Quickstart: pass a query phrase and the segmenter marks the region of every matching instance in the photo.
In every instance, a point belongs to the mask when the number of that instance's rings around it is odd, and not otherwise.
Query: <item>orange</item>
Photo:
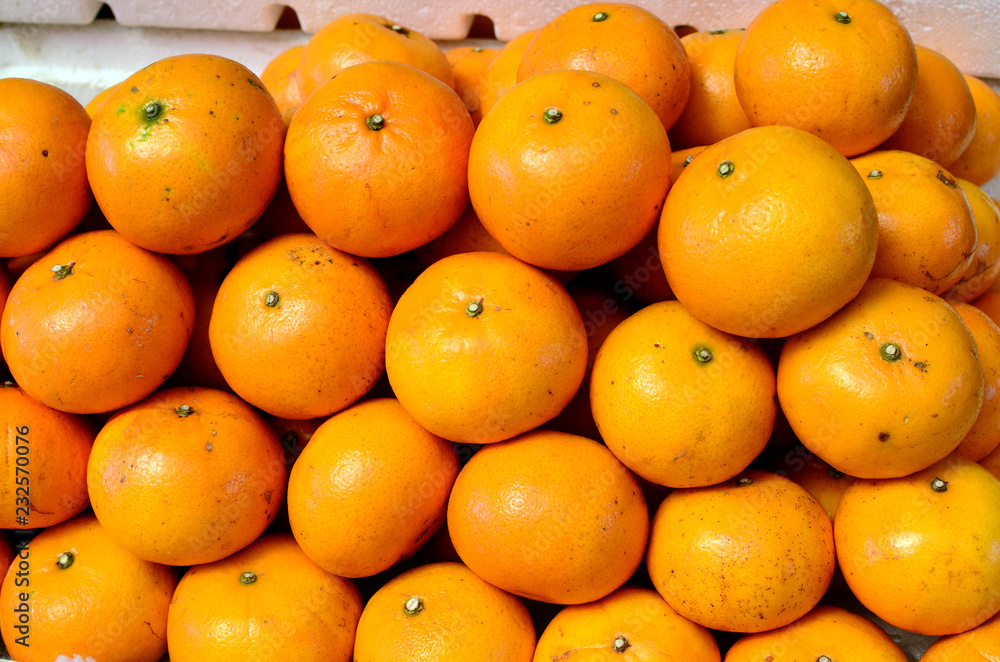
[[[262,659],[281,659],[305,662],[350,662],[357,623],[362,609],[362,598],[357,588],[351,581],[327,573],[310,561],[289,533],[263,536],[244,549],[222,560],[190,568],[180,580],[171,600],[167,620],[167,641],[172,662],[217,662]]]
[[[198,387],[164,389],[113,416],[98,433],[88,462],[87,484],[94,512],[111,537],[138,557],[159,563],[182,566],[216,561],[246,547],[268,527],[285,496],[286,472],[278,436],[250,406],[229,393]]]
[[[265,414],[264,418],[267,423],[276,433],[281,443],[285,459],[286,468],[290,471],[295,462],[319,427],[328,419],[323,417],[301,420],[286,419]]]
[[[900,647],[877,625],[864,617],[837,606],[824,605],[818,606],[802,617],[789,625],[770,631],[747,635],[738,640],[727,652],[724,662],[759,662],[764,660],[779,662],[853,660],[869,662],[905,662],[909,659]]]
[[[585,327],[578,308],[563,286],[542,272],[510,256],[490,252],[461,253],[441,259],[422,272],[400,298],[389,321],[386,339],[386,371],[392,390],[408,413],[427,430],[448,440],[481,444],[505,440],[544,424],[561,411],[577,392],[586,372],[588,351]]]
[[[777,366],[777,389],[780,405],[797,437],[812,452],[845,474],[866,478],[893,478],[922,470],[952,452],[976,422],[984,396],[984,378],[974,338],[960,316],[945,301],[920,289],[887,279],[871,279],[856,298],[826,321],[785,341]]]
[[[317,87],[343,69],[354,65],[377,61],[392,61],[412,66],[436,78],[451,88],[455,83],[449,62],[437,44],[423,35],[380,16],[362,13],[340,15],[311,36],[302,53],[298,69],[298,77],[303,99],[308,98]]]
[[[976,123],[976,110],[974,101],[964,76],[951,60],[938,52],[916,44],[917,66],[917,78],[911,103],[903,123],[880,147],[886,150],[903,150],[923,156],[946,168],[956,161],[972,140]]]
[[[1000,328],[992,321],[988,315],[970,304],[956,302],[952,305],[962,318],[975,340],[978,358],[984,374],[983,402],[976,421],[956,449],[955,453],[974,461],[980,461],[1000,445]]]
[[[727,480],[744,470],[764,448],[773,430],[777,411],[774,368],[764,351],[758,346],[715,329],[698,320],[676,300],[649,305],[617,326],[603,343],[595,358],[591,382],[591,403],[596,424],[608,448],[633,472],[654,483],[671,487],[707,486]]]
[[[486,251],[509,254],[493,236],[489,234],[483,226],[475,210],[470,203],[452,226],[438,237],[416,249],[413,254],[424,267],[429,266],[443,257],[459,253]]]
[[[468,203],[467,159],[475,128],[464,103],[451,88],[415,68],[394,62],[373,62],[346,68],[318,88],[301,106],[290,124],[285,145],[285,174],[291,198],[303,219],[318,236],[334,248],[365,257],[385,257],[409,251],[439,236],[455,222]]]
[[[286,418],[305,419],[329,415],[351,404],[367,392],[383,372],[386,330],[392,305],[384,281],[367,260],[333,249],[311,234],[286,234],[267,241],[243,256],[225,278],[216,297],[209,326],[209,339],[214,359],[227,382],[242,399],[270,414]],[[267,379],[262,379],[262,367],[267,371]]]
[[[91,122],[83,106],[65,91],[40,81],[16,78],[0,78],[0,98],[4,99],[0,112],[0,258],[32,255],[55,244],[77,226],[89,208],[92,199],[85,166],[84,155]]]
[[[976,113],[975,129],[972,140],[956,161],[948,167],[951,172],[980,186],[984,185],[1000,172],[1000,95],[987,82],[966,73],[965,78],[975,103]]]
[[[70,236],[25,270],[13,287],[0,320],[0,347],[16,382],[29,396],[55,409],[76,413],[109,412],[144,398],[165,381],[180,362],[192,332],[194,301],[190,285],[179,268],[163,257],[137,247],[111,229]]]
[[[281,52],[270,61],[261,73],[260,78],[262,83],[274,99],[287,127],[293,115],[304,100],[298,78],[298,67],[306,45],[298,45],[287,49]]]
[[[820,139],[799,129],[775,126],[749,129],[708,147],[689,163],[668,194],[659,225],[659,251],[672,292],[697,318],[725,332],[748,337],[784,337],[813,326],[837,311],[859,291],[871,271],[878,239],[878,221],[871,195],[849,161]]]
[[[966,195],[975,223],[977,241],[972,259],[959,281],[941,296],[951,301],[972,301],[989,289],[1000,274],[1000,212],[994,200],[980,188],[967,180],[956,178],[958,184]]]
[[[911,102],[917,78],[917,59],[912,39],[893,12],[877,0],[777,0],[760,11],[747,27],[735,55],[735,87],[737,96],[751,123],[757,126],[777,124],[796,127],[821,137],[843,154],[851,157],[871,150],[891,136],[903,122]]]
[[[603,599],[587,604],[566,606],[554,617],[540,636],[534,655],[534,662],[550,662],[554,660],[571,660],[581,652],[589,662],[626,660],[625,652],[634,660],[658,660],[664,662],[719,662],[721,658],[717,643],[709,631],[679,615],[653,590],[635,587],[623,587]]]
[[[736,95],[734,76],[735,59],[737,47],[743,35],[743,30],[716,30],[709,32],[697,32],[684,36],[681,40],[687,55],[691,71],[690,95],[679,118],[669,131],[670,143],[675,149],[709,145],[747,129],[752,126]]]
[[[846,490],[840,502],[834,527],[838,563],[852,592],[872,613],[894,626],[919,634],[942,635],[966,631],[984,622],[997,612],[996,588],[1000,580],[1000,482],[982,466],[954,454],[922,470],[900,478],[857,481]]]
[[[521,82],[537,74],[568,69],[589,71],[607,75],[625,84],[640,96],[654,111],[666,130],[674,125],[687,103],[691,84],[691,69],[681,40],[670,26],[650,11],[634,4],[609,2],[592,2],[571,8],[551,20],[536,33],[526,48],[518,67],[517,80]]]
[[[114,91],[118,84],[116,83],[96,94],[84,107],[89,117],[93,119],[97,111],[108,97]]]
[[[750,469],[736,478],[713,486],[677,489],[668,494],[652,518],[646,561],[653,586],[679,614],[706,627],[731,632],[759,632],[785,626],[808,613],[823,596],[833,577],[835,562],[832,524],[821,503],[804,489],[781,475]]]
[[[853,476],[849,476],[835,469],[800,444],[796,444],[790,447],[779,450],[769,457],[761,467],[786,477],[804,488],[820,502],[832,520],[835,516],[837,506],[841,496],[848,486],[856,480]]]
[[[395,662],[406,659],[415,662],[443,662],[451,660],[489,660],[493,662],[530,662],[535,644],[535,630],[526,607],[515,597],[485,582],[460,563],[430,563],[407,571],[385,583],[365,605],[358,626],[353,658],[355,662]]]
[[[498,100],[518,83],[517,74],[521,59],[528,45],[538,31],[533,29],[521,33],[503,45],[500,52],[486,68],[483,74],[483,79],[479,92],[480,121]]]
[[[942,637],[933,643],[920,658],[922,662],[989,662],[1000,658],[1000,618],[994,617],[985,623],[972,629],[958,634]]]
[[[480,100],[480,92],[484,83],[486,69],[500,53],[501,48],[486,48],[477,45],[456,47],[444,52],[449,63],[454,77],[456,91],[468,110],[475,126],[479,124],[482,118],[482,110]]]
[[[976,253],[977,229],[969,200],[955,178],[938,164],[924,157],[905,151],[890,150],[872,152],[851,161],[870,189],[878,213],[879,241],[871,276],[894,279],[941,295],[963,278]]]
[[[539,74],[519,84],[498,101],[477,129],[469,156],[469,195],[483,225],[513,256],[540,267],[563,270],[577,270],[595,267],[616,258],[637,244],[654,226],[670,183],[670,149],[664,127],[650,107],[626,85],[600,73],[567,70]]]
[[[130,241],[149,250],[173,254],[200,253],[234,239],[258,218],[274,194],[280,179],[285,128],[277,104],[254,73],[239,63],[220,56],[189,54],[166,57],[132,74],[113,91],[95,115],[86,148],[87,173],[97,201],[111,225]]]
[[[289,476],[288,497],[289,518],[294,536],[308,557],[327,571],[343,577],[368,577],[388,569],[403,559],[409,558],[443,523],[449,494],[459,469],[458,459],[450,443],[420,427],[394,398],[381,398],[362,402],[332,416],[317,429]]]
[[[0,589],[0,633],[10,655],[22,662],[51,662],[61,655],[70,653],[110,662],[158,662],[167,652],[166,634],[168,606],[177,581],[171,568],[140,559],[116,543],[91,514],[85,514],[42,531],[19,551]]]
[[[468,567],[492,585],[532,600],[560,604],[577,604],[599,600],[619,588],[633,575],[643,559],[649,523],[645,500],[636,479],[603,445],[590,439],[556,431],[534,431],[506,442],[483,447],[464,465],[456,481],[448,504],[448,526],[456,551]]]
[[[3,471],[5,478],[0,491],[0,529],[33,529],[51,526],[67,520],[84,510],[89,504],[86,481],[87,463],[95,433],[88,422],[83,417],[58,411],[32,399],[16,386],[0,384],[0,430],[4,430]]]

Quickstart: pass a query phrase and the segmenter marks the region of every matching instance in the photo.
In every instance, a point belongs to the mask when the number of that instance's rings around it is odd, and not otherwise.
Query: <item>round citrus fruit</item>
[[[966,74],[965,78],[973,97],[976,110],[975,128],[972,139],[967,147],[948,168],[953,174],[981,186],[987,183],[1000,172],[1000,96],[994,88],[979,78]]]

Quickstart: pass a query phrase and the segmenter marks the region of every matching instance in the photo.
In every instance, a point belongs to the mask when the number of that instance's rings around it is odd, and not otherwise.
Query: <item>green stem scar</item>
[[[74,563],[75,557],[71,551],[67,551],[58,555],[56,562],[57,567],[61,569],[66,569],[70,567]]]
[[[72,261],[64,265],[57,264],[52,266],[51,270],[53,274],[53,280],[61,280],[72,274],[73,274],[73,268],[75,265],[75,261]]]
[[[850,17],[845,11],[841,11],[834,15],[836,21],[842,24],[848,24],[852,21]]]
[[[821,655],[817,658],[816,662],[833,662],[831,658],[825,655]]]
[[[146,121],[151,122],[159,118],[162,113],[163,109],[162,105],[158,102],[152,101],[146,104],[143,108],[143,116]]]
[[[264,302],[267,307],[276,307],[280,301],[280,295],[275,291],[270,291],[265,295]]]
[[[698,347],[694,352],[694,356],[697,361],[702,364],[710,362],[713,358],[713,355],[709,348],[705,347]]]
[[[543,114],[544,121],[548,124],[554,124],[558,122],[562,119],[562,112],[555,108],[547,108]]]
[[[181,417],[186,417],[196,412],[191,406],[187,404],[183,404],[175,409],[176,414]]]
[[[618,635],[614,640],[612,644],[612,650],[617,653],[622,653],[626,651],[630,646],[630,644],[626,638],[622,635]]]
[[[902,358],[902,352],[901,348],[897,343],[884,343],[880,348],[880,354],[883,360],[890,362],[895,362]]]
[[[480,301],[474,301],[469,303],[466,308],[466,314],[470,317],[475,318],[479,316],[484,310],[483,301],[479,300]]]
[[[417,596],[409,597],[404,604],[404,613],[408,616],[415,616],[424,610],[424,605],[421,599]]]
[[[737,486],[741,487],[745,487],[753,484],[753,479],[749,477],[740,477],[736,482]]]
[[[877,169],[873,169],[867,175],[869,179],[881,179],[883,175],[882,171]]]
[[[726,178],[732,174],[735,170],[735,166],[732,162],[727,160],[722,162],[718,167],[717,171],[718,175],[722,178]]]
[[[374,131],[378,131],[385,127],[385,119],[383,115],[377,113],[366,118],[366,124],[369,129]]]
[[[592,20],[595,22],[603,22],[609,18],[609,14],[606,12],[598,12],[593,15]]]
[[[937,477],[935,477],[931,482],[931,489],[936,492],[947,492],[947,482]]]
[[[246,571],[240,574],[239,579],[240,583],[244,585],[250,585],[256,582],[258,578],[255,572],[251,571]]]

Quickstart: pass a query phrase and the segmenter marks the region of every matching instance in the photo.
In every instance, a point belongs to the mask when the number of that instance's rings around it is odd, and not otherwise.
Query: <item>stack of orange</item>
[[[31,80],[0,79],[0,429],[6,430],[1,474],[0,553],[0,637],[21,662],[77,655],[109,660],[500,660],[645,659],[717,662],[908,659],[889,632],[921,635],[927,660],[1000,659],[1000,210],[982,187],[1000,171],[1000,94],[913,39],[899,19],[877,0],[776,0],[748,23],[679,37],[666,18],[625,2],[582,4],[498,47],[441,48],[427,37],[378,15],[343,15],[256,74],[225,57],[185,54],[160,60],[106,91],[86,109],[62,91]]]

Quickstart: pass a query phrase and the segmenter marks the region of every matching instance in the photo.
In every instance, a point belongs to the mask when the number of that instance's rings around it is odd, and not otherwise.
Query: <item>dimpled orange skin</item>
[[[853,594],[878,617],[895,626],[918,634],[939,635],[959,633],[981,624],[997,612],[996,588],[1000,583],[1000,559],[996,551],[1000,546],[1000,482],[980,465],[954,454],[925,469],[901,478],[882,480],[858,480],[844,492],[835,521],[835,535],[838,563]],[[935,478],[947,484],[935,487]]]
[[[304,100],[298,80],[298,68],[305,46],[301,45],[286,49],[273,58],[261,73],[260,78],[262,83],[274,99],[287,126],[295,112]]]
[[[920,658],[922,662],[991,662],[1000,658],[1000,618],[994,617],[985,623],[970,630],[958,634],[942,637],[933,643]]]
[[[275,433],[251,407],[230,393],[199,387],[180,387],[161,391],[112,417],[98,433],[89,459],[87,482],[93,510],[112,538],[141,558],[164,564],[180,566],[212,562],[246,547],[268,527],[285,497],[287,476],[281,446]],[[185,414],[184,405],[193,410]]]
[[[21,257],[44,250],[64,237],[82,220],[92,201],[83,157],[91,121],[83,106],[64,90],[39,81],[17,78],[2,78],[0,82],[0,97],[4,100],[0,112],[0,257]]]
[[[364,13],[343,14],[327,24],[310,37],[301,56],[298,72],[298,77],[303,99],[308,98],[316,88],[343,69],[358,64],[377,61],[399,62],[422,70],[450,87],[454,87],[454,79],[449,62],[437,44],[420,33],[394,23],[383,17]]]
[[[579,69],[605,74],[625,84],[639,95],[654,110],[666,130],[674,125],[688,101],[691,81],[690,65],[683,45],[672,28],[652,12],[636,5],[610,2],[593,2],[571,8],[551,20],[535,34],[522,56],[516,78],[520,83],[536,74],[567,69]]]
[[[800,445],[796,445],[775,453],[761,468],[783,475],[804,488],[820,502],[832,520],[835,516],[837,505],[842,494],[855,478],[838,471]]]
[[[663,126],[649,106],[627,86],[601,73],[565,70],[538,74],[522,82],[502,97],[484,118],[473,139],[469,159],[469,195],[484,227],[515,257],[542,268],[572,270],[592,268],[612,260],[636,245],[655,224],[670,184],[670,146]],[[552,108],[562,114],[554,124],[544,118]]]
[[[821,503],[803,488],[783,476],[759,470],[748,470],[739,477],[753,481],[742,485],[737,478],[711,487],[679,489],[669,493],[653,516],[646,562],[654,587],[679,614],[706,627],[731,632],[758,632],[785,626],[811,611],[828,588],[836,565],[832,524]]]
[[[599,442],[566,433],[540,430],[527,433],[510,441],[484,447],[472,457],[459,474],[449,501],[447,519],[451,538],[461,559],[478,575],[493,585],[523,597],[556,604],[579,604],[600,599],[623,585],[639,566],[645,551],[649,522],[645,499],[636,478]]]
[[[167,619],[167,638],[171,662],[240,662],[256,659],[279,659],[306,662],[350,662],[358,619],[363,605],[361,595],[353,582],[327,573],[309,560],[289,533],[263,536],[243,550],[217,562],[195,566],[185,573],[174,592]],[[242,574],[250,571],[256,576],[251,583],[243,583]]]
[[[567,606],[557,613],[540,636],[534,655],[534,662],[581,659],[590,662],[614,662],[652,660],[667,662],[719,662],[721,658],[718,645],[710,631],[680,616],[654,590],[635,587],[624,587],[602,599],[588,604]]]
[[[461,563],[442,562],[426,564],[407,571],[383,584],[367,603],[359,621],[353,658],[355,662],[395,662],[405,659],[414,662],[436,662],[444,660],[489,660],[493,662],[530,662],[535,644],[535,630],[528,610],[519,599],[487,583]],[[405,607],[414,598],[419,610],[413,615],[406,614]]]
[[[812,452],[845,474],[866,478],[892,478],[921,470],[951,453],[975,423],[983,400],[984,378],[973,336],[954,308],[926,291],[887,279],[871,279],[857,297],[827,321],[786,340],[778,362],[777,385],[779,403],[797,437]]]
[[[388,569],[411,555],[443,524],[448,496],[460,466],[451,444],[420,427],[394,398],[379,398],[360,403],[334,415],[316,430],[293,469],[289,479],[288,504],[292,532],[307,555],[322,568],[341,577],[367,577]]]
[[[942,295],[961,279],[971,264],[976,251],[977,229],[968,198],[954,177],[935,162],[913,153],[896,150],[872,152],[850,160],[871,192],[878,213],[879,239],[871,278],[890,278],[925,289],[933,294]]]
[[[735,55],[735,93],[752,124],[758,126],[779,124],[797,127],[821,137],[847,157],[870,151],[892,135],[905,119],[917,79],[917,56],[910,35],[890,9],[876,0],[780,0],[765,7],[748,25]]]
[[[905,662],[909,659],[900,647],[876,624],[862,616],[850,612],[843,608],[831,605],[817,607],[790,625],[771,631],[747,635],[738,640],[728,651],[723,662],[760,662],[765,659],[774,662],[785,662],[822,660],[824,655],[829,660],[853,660],[869,662]]]
[[[24,572],[18,585],[18,571],[7,573],[0,591],[0,632],[11,656],[22,662],[50,662],[70,652],[108,662],[159,662],[167,651],[166,633],[169,602],[177,582],[173,569],[140,559],[117,544],[89,512],[40,532],[13,562],[12,567]],[[28,606],[28,646],[17,644],[18,613],[14,610],[23,604]],[[63,570],[57,566],[57,558],[66,551],[73,555],[73,563]],[[21,599],[25,591],[30,591],[30,599]]]
[[[878,239],[878,220],[871,195],[849,161],[820,139],[801,130],[784,127],[761,127],[747,130],[708,147],[688,164],[667,195],[659,226],[658,244],[667,279],[675,295],[697,318],[721,330],[746,337],[783,337],[813,326],[838,310],[859,291],[871,272]],[[753,274],[752,283],[747,283],[746,274]]]
[[[285,148],[285,173],[291,198],[303,219],[318,236],[334,248],[365,257],[386,257],[410,251],[437,237],[453,225],[468,204],[467,160],[475,128],[464,103],[451,88],[418,69],[394,62],[373,62],[346,68],[315,90],[297,111],[289,127]],[[381,118],[381,124],[373,125],[374,118]]]
[[[286,418],[305,419],[327,416],[355,402],[368,392],[383,372],[386,330],[392,306],[384,281],[368,261],[333,249],[310,234],[284,234],[264,243],[242,257],[224,279],[216,299],[209,327],[209,339],[216,362],[227,382],[240,397],[270,414]],[[273,366],[262,379],[261,365]]]
[[[980,186],[984,185],[1000,172],[1000,95],[987,82],[966,73],[965,78],[973,97],[976,108],[976,127],[972,140],[956,161],[949,166],[949,170],[956,176],[964,178]]]
[[[501,48],[486,48],[479,46],[459,46],[446,51],[445,55],[451,67],[455,82],[455,90],[467,108],[475,126],[479,124],[482,118],[482,111],[480,99],[480,93],[485,81],[485,73],[487,68],[500,53]]]
[[[101,413],[127,406],[145,397],[162,384],[180,362],[192,332],[195,305],[191,287],[179,268],[167,259],[133,245],[111,229],[70,236],[26,269],[13,287],[0,320],[0,348],[16,382],[30,396],[53,408],[74,413]],[[58,280],[52,270],[57,264],[67,268],[72,262],[72,272]]]
[[[255,74],[241,64],[220,56],[188,54],[164,58],[138,71],[119,84],[95,115],[86,147],[87,173],[97,201],[111,225],[133,243],[153,251],[175,254],[199,253],[232,240],[254,223],[273,196],[281,176],[285,126],[276,103]]]
[[[4,431],[1,472],[6,476],[0,490],[0,529],[28,529],[52,526],[73,517],[86,508],[89,502],[86,483],[87,463],[95,433],[90,424],[82,417],[55,410],[28,397],[20,388],[0,386],[0,431]],[[20,515],[26,519],[18,522]]]
[[[92,120],[98,109],[102,106],[104,102],[116,88],[118,84],[115,84],[103,90],[93,97],[84,107],[89,116]]]
[[[970,304],[956,302],[951,304],[962,318],[976,342],[978,358],[984,374],[983,402],[976,421],[956,449],[955,453],[974,461],[980,461],[1000,445],[1000,328],[992,321],[988,315]]]
[[[762,349],[740,338],[726,334],[698,321],[676,300],[649,305],[620,324],[603,343],[595,358],[591,381],[591,403],[595,421],[608,448],[630,469],[650,482],[671,487],[694,487],[720,483],[743,471],[765,447],[773,429],[777,412],[774,368]]]
[[[408,413],[422,426],[445,439],[481,444],[501,441],[532,429],[554,418],[575,395],[585,375],[588,355],[586,332],[580,312],[564,287],[542,272],[510,256],[487,252],[450,255],[427,268],[402,295],[389,321],[386,343],[386,370],[392,390]]]
[[[484,79],[479,92],[479,98],[481,118],[485,116],[496,102],[518,83],[517,72],[525,50],[538,30],[524,31],[503,45],[500,52],[487,67],[483,75]]]
[[[709,32],[695,32],[681,38],[691,66],[691,90],[686,106],[677,121],[668,132],[672,147],[677,149],[708,145],[712,144],[752,126],[736,95],[734,80],[734,65],[736,49],[743,34],[743,30],[721,30]]]
[[[942,296],[949,301],[969,302],[977,298],[991,288],[1000,273],[1000,212],[994,200],[979,187],[962,178],[956,178],[970,205],[976,227],[976,245],[972,260],[960,279]]]

